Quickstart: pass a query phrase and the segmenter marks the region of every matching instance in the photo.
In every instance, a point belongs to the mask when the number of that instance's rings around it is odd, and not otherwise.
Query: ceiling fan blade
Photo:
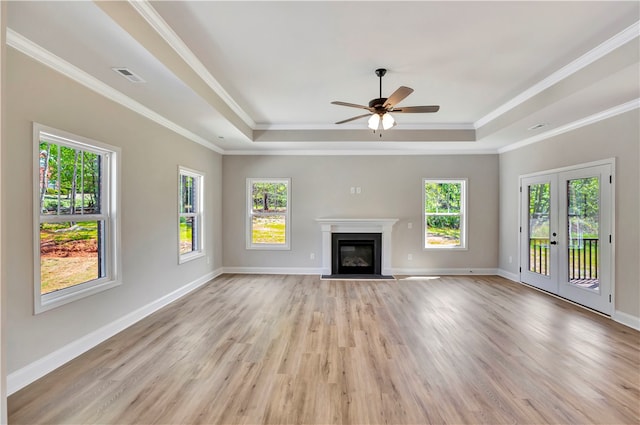
[[[370,116],[372,114],[365,114],[357,116],[348,119],[337,122],[334,124],[341,124],[345,123],[362,118]]]
[[[394,108],[389,112],[398,113],[431,113],[438,112],[441,106],[438,105],[433,105],[429,106],[412,106],[404,107]]]
[[[330,103],[333,104],[343,106],[358,108],[362,109],[371,110],[371,108],[367,106],[356,104],[338,101],[334,101]]]
[[[413,92],[414,90],[410,88],[405,86],[401,86],[394,92],[390,95],[382,106],[387,109],[391,108],[400,102]]]

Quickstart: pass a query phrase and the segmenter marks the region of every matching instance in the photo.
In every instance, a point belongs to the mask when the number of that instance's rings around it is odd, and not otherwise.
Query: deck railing
[[[592,238],[583,238],[579,239],[571,240],[568,250],[568,256],[569,280],[598,280],[598,247],[599,240]],[[549,275],[549,252],[550,242],[548,238],[530,238],[530,259],[529,270],[538,273],[545,275]]]

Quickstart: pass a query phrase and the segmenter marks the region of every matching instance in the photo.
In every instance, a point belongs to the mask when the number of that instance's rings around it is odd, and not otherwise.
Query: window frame
[[[178,247],[178,264],[182,264],[205,256],[204,229],[204,189],[203,191],[205,174],[199,171],[182,166],[178,166],[178,188],[177,192],[178,202],[177,206],[178,216],[177,222],[178,238],[177,249]],[[190,252],[183,254],[180,253],[180,219],[183,217],[191,217],[195,218],[196,230],[197,249],[194,249]],[[197,182],[196,185],[197,207],[195,212],[191,213],[181,213],[182,202],[181,191],[182,175],[194,178]]]
[[[467,240],[468,228],[467,214],[468,208],[468,178],[422,178],[422,249],[426,251],[433,250],[468,250],[468,244]],[[461,200],[460,213],[436,214],[440,215],[460,216],[460,245],[429,245],[427,238],[427,217],[434,214],[430,214],[426,212],[426,194],[425,187],[427,183],[434,183],[438,184],[445,183],[461,183]]]
[[[246,224],[245,228],[246,238],[246,249],[251,250],[291,250],[291,234],[290,230],[291,224],[291,178],[246,178]],[[287,208],[285,214],[285,244],[259,244],[253,243],[252,238],[253,231],[252,226],[253,223],[252,218],[257,215],[261,216],[276,215],[283,215],[283,212],[265,213],[253,213],[253,207],[252,189],[254,183],[284,183],[287,187]]]
[[[33,216],[34,278],[33,282],[34,294],[34,314],[38,314],[115,287],[122,284],[121,270],[120,225],[120,215],[118,211],[120,204],[120,148],[34,122],[33,130]],[[104,221],[104,230],[103,265],[105,273],[104,277],[77,284],[69,287],[45,294],[41,294],[40,224],[45,223],[79,221],[77,217],[82,217],[82,221]],[[103,210],[97,214],[42,215],[40,201],[40,144],[43,140],[48,142],[69,148],[97,154],[102,156],[100,188],[100,201]]]

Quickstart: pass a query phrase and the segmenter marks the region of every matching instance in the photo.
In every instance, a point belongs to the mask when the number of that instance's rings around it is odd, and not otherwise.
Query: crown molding
[[[129,0],[130,5],[134,8],[165,41],[206,84],[216,93],[243,122],[253,129],[255,129],[256,123],[235,101],[195,55],[175,32],[158,13],[147,0]]]
[[[224,152],[224,156],[412,156],[427,155],[431,156],[448,155],[493,155],[497,154],[496,149],[480,150],[476,150],[472,151],[468,150],[437,150],[433,151],[429,150],[423,150],[401,151],[389,149],[370,151],[360,150],[259,150],[228,150]]]
[[[508,145],[497,150],[499,154],[518,149],[544,140],[565,133],[572,131],[577,129],[606,119],[640,108],[640,97],[628,102],[591,115],[540,134]]]
[[[8,45],[24,54],[101,95],[155,122],[180,135],[192,141],[221,154],[225,151],[201,136],[195,134],[127,96],[115,89],[43,48],[10,28],[6,29],[6,41]]]
[[[474,127],[477,129],[485,125],[550,87],[565,79],[601,58],[627,43],[640,36],[640,20],[604,42],[572,62],[558,70],[496,109],[478,120],[474,123]]]
[[[260,123],[255,126],[254,130],[274,131],[283,130],[360,130],[364,129],[362,125],[352,124],[343,125],[329,124],[302,124],[298,125],[284,124],[270,124]],[[425,124],[402,124],[400,131],[407,130],[475,130],[474,123],[427,123]]]

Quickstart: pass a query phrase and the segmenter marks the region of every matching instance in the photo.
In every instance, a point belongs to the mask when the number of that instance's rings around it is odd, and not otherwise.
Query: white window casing
[[[468,250],[467,236],[468,232],[467,226],[468,184],[468,179],[464,178],[423,178],[422,185],[422,241],[424,250]],[[459,208],[454,211],[427,211],[427,199],[426,188],[427,184],[433,184],[437,185],[446,184],[456,184],[460,186]],[[459,243],[435,242],[436,238],[430,239],[428,235],[429,231],[428,218],[444,217],[459,218]]]
[[[246,178],[246,248],[253,250],[291,250],[291,221],[290,217],[291,211],[291,178]],[[278,205],[275,210],[271,211],[263,205],[263,211],[254,208],[254,186],[262,184],[269,185],[280,190],[278,194],[274,193],[278,200],[274,202]],[[283,220],[285,229],[271,232],[275,236],[270,239],[279,239],[276,241],[259,242],[254,239],[254,232],[258,231],[254,227],[254,222],[260,220],[270,220],[268,219]],[[268,230],[265,232],[269,238]],[[278,240],[283,237],[284,241]],[[267,199],[270,193],[267,193]]]
[[[181,166],[178,169],[178,263],[181,264],[205,256],[204,231],[204,173]],[[195,187],[189,191],[192,199],[188,200],[192,203],[187,206],[184,191],[188,189],[185,186],[185,178],[191,179]],[[189,221],[192,223],[190,241],[187,242],[182,236],[182,232],[186,230],[182,225]]]
[[[34,164],[33,206],[34,228],[34,313],[37,314],[103,291],[121,284],[120,216],[119,212],[120,204],[120,148],[39,124],[33,123]],[[98,235],[98,277],[45,293],[42,292],[41,271],[41,225],[52,225],[64,223],[92,222],[96,221],[96,231]],[[80,211],[61,211],[60,171],[58,171],[57,210],[43,215],[43,205],[44,194],[49,189],[42,179],[40,142],[57,147],[57,158],[61,157],[63,147],[82,154],[95,155],[99,158],[99,189],[97,198],[98,210],[85,213],[83,191]],[[80,179],[84,178],[84,170],[81,166]],[[60,170],[60,159],[56,169]]]

